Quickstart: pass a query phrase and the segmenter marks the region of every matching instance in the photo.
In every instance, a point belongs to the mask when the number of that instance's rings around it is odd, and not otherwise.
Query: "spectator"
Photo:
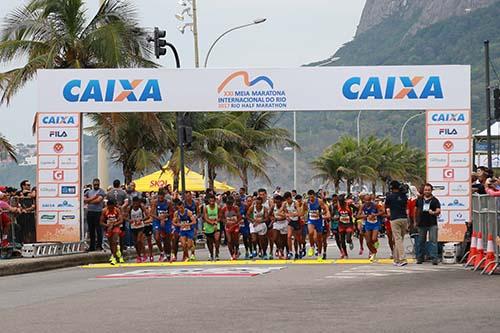
[[[103,210],[104,204],[103,200],[106,195],[105,191],[100,187],[100,180],[96,178],[93,181],[93,188],[85,193],[84,199],[84,203],[88,205],[87,210],[87,220],[90,239],[89,251],[102,250],[103,230],[100,224],[100,218]]]
[[[21,189],[17,192],[18,202],[18,207],[21,209],[22,213],[17,216],[17,222],[20,228],[20,239],[23,244],[32,243],[36,243],[36,229],[35,214],[36,208],[35,203],[36,201],[32,194],[30,181],[24,179],[20,184]]]
[[[386,207],[387,215],[390,216],[391,224],[395,245],[393,253],[394,265],[399,267],[406,266],[407,262],[405,258],[404,245],[404,237],[407,231],[407,218],[408,220],[407,203],[408,200],[407,195],[400,190],[401,184],[397,181],[393,181],[390,183],[391,193],[387,194],[385,206]]]
[[[433,265],[438,265],[437,247],[438,229],[437,218],[441,212],[440,201],[432,195],[433,187],[431,184],[427,183],[424,187],[422,196],[417,199],[416,208],[416,216],[415,214],[419,235],[418,239],[419,243],[417,257],[417,264],[422,264],[424,260],[427,238],[427,234],[429,235],[428,244],[429,254],[432,260]]]
[[[13,207],[7,202],[9,198],[4,192],[0,192],[0,234],[2,235],[1,240],[1,246],[5,246],[8,242],[9,228],[12,222],[9,213],[20,213],[22,209]]]
[[[498,197],[500,196],[500,191],[497,187],[498,183],[498,179],[494,178],[488,178],[485,182],[485,191],[489,196]]]

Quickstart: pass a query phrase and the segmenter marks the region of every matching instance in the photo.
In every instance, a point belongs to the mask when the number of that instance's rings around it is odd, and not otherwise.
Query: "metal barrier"
[[[489,275],[493,274],[500,264],[498,256],[500,252],[500,243],[496,240],[500,239],[499,215],[500,207],[500,198],[493,197],[486,195],[472,194],[472,222],[473,232],[477,235],[481,232],[481,239],[477,239],[477,247],[488,251],[488,240],[492,243],[494,254],[494,260],[487,261],[491,258],[482,254],[478,253],[470,257],[464,267],[473,267],[474,272],[481,269],[481,275],[486,273]],[[470,253],[466,253],[465,257]]]
[[[72,243],[40,243],[24,244],[21,252],[22,256],[30,258],[43,257],[63,255],[81,253],[85,252],[86,246],[84,242],[76,242]]]

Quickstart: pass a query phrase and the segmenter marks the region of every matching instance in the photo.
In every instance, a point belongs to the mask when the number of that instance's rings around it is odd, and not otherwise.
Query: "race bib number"
[[[341,215],[339,219],[340,222],[346,224],[352,223],[351,222],[351,220],[349,215]]]
[[[181,230],[184,231],[189,231],[191,228],[190,224],[189,226],[189,221],[182,221],[181,224]]]
[[[318,220],[320,218],[319,211],[315,210],[311,210],[309,215],[310,217],[310,219],[314,220]]]
[[[428,212],[430,209],[430,202],[424,202],[423,206],[423,210],[424,212]]]

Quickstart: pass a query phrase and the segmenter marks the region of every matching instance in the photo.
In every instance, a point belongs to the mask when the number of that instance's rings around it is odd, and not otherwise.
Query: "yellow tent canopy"
[[[133,181],[136,185],[136,190],[140,192],[149,192],[153,191],[156,192],[160,187],[164,187],[168,184],[173,184],[173,173],[167,169],[163,172],[161,170]],[[205,191],[204,177],[200,174],[186,167],[185,168],[185,174],[186,190],[191,191]],[[222,182],[215,181],[214,186],[216,191],[232,191],[236,189]],[[178,188],[182,190],[180,183]]]

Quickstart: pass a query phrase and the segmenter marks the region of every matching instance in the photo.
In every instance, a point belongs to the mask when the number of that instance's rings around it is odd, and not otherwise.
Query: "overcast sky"
[[[201,65],[211,43],[223,32],[229,28],[250,22],[256,18],[268,18],[265,23],[239,30],[229,34],[217,44],[210,57],[209,67],[297,67],[310,62],[328,58],[343,44],[351,40],[355,33],[365,0],[198,0],[198,13],[200,60]],[[182,67],[194,67],[194,50],[192,33],[188,29],[183,36],[176,28],[181,23],[173,16],[182,9],[177,0],[133,0],[137,7],[141,23],[145,27],[157,26],[167,30],[167,37],[179,50]],[[31,134],[31,125],[33,116],[37,109],[37,83],[35,79],[15,96],[10,105],[0,107],[1,119],[0,132],[14,143],[31,143],[36,141]],[[7,13],[25,2],[21,0],[1,0],[0,15],[2,22]],[[87,0],[88,16],[95,14],[100,0]],[[159,62],[166,67],[173,67],[173,57],[164,57]],[[13,67],[0,65],[0,71]]]

